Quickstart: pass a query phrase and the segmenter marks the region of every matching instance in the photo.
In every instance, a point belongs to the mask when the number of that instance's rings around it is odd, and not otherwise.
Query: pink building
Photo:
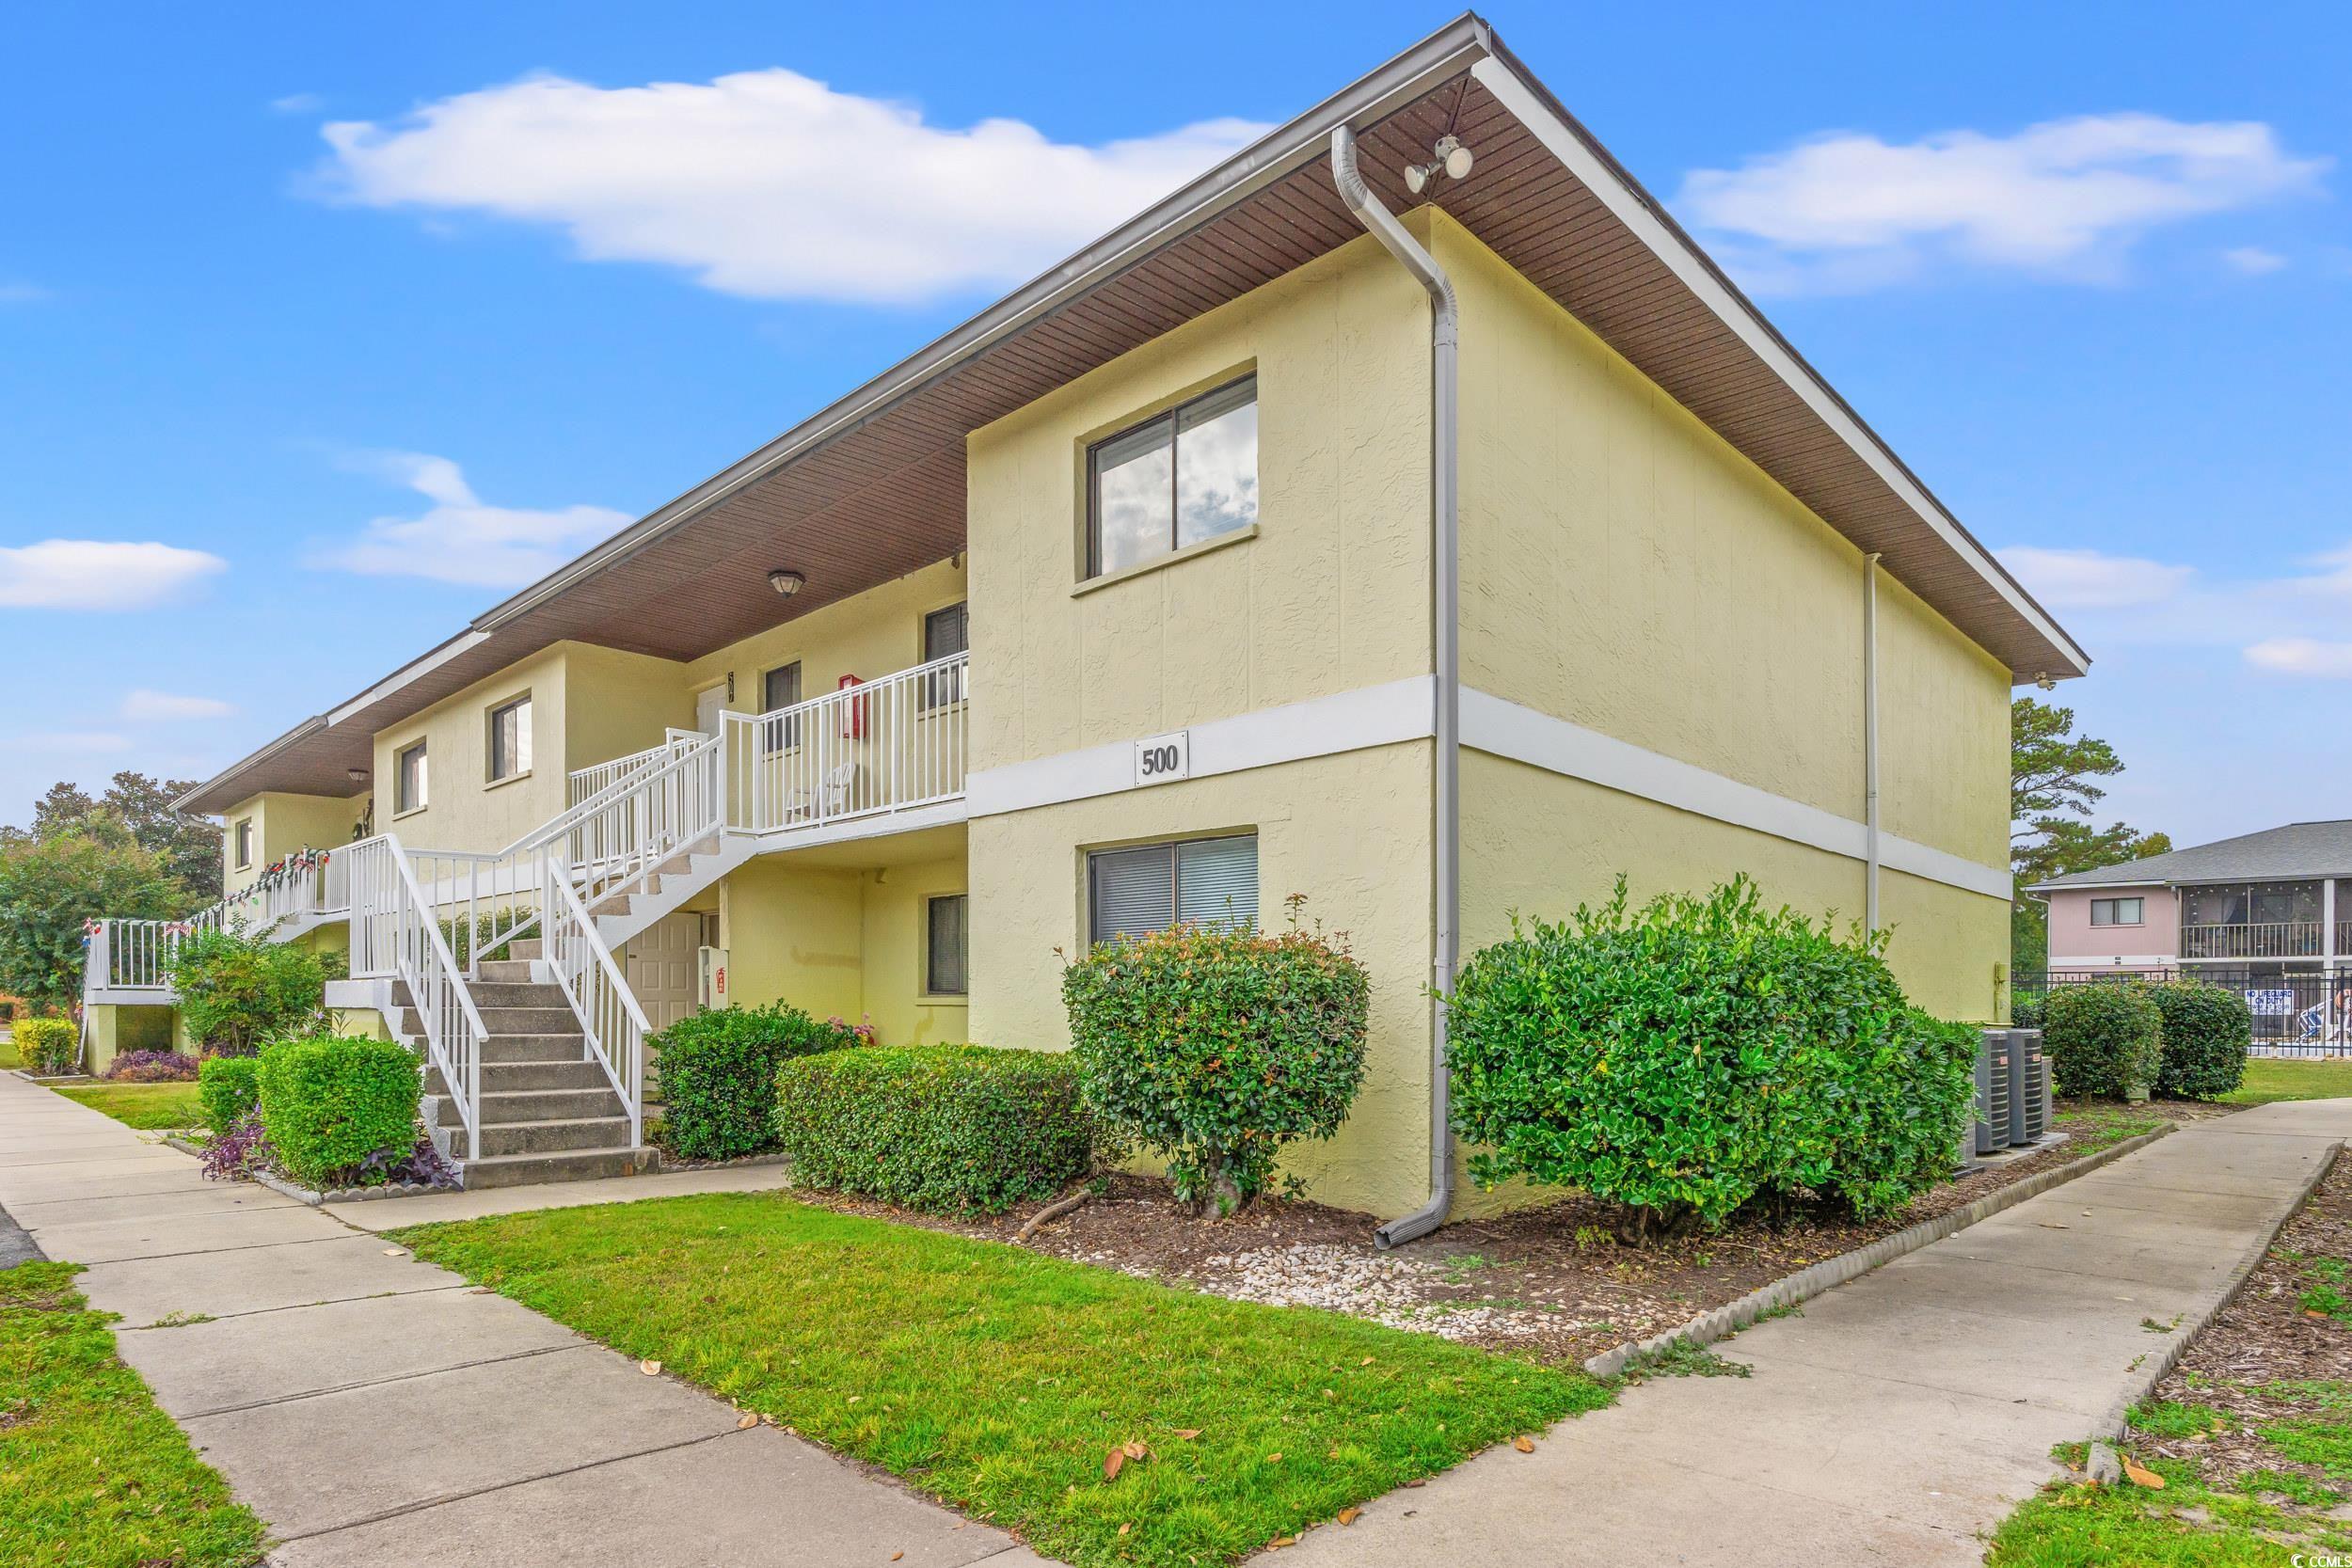
[[[2258,1038],[2291,1041],[2316,1032],[2320,1040],[2335,1044],[2352,1015],[2352,818],[2295,824],[2057,879],[2024,889],[2048,905],[2048,978],[2056,984],[2103,973],[2185,974],[2245,991],[2255,1011]]]

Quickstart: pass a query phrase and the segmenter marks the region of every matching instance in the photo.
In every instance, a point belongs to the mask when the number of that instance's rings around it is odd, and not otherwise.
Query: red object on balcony
[[[865,697],[853,697],[841,705],[842,714],[840,734],[843,738],[862,738],[864,734],[866,703]],[[836,682],[836,690],[845,690],[863,685],[862,679],[853,674],[844,673]]]

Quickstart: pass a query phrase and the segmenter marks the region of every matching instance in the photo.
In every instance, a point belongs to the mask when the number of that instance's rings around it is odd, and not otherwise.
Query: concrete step
[[[485,959],[481,965],[482,984],[532,984],[532,961],[528,958]]]
[[[505,961],[527,961],[544,957],[542,939],[534,937],[512,939],[507,945],[507,956]]]
[[[497,1156],[462,1162],[464,1186],[469,1190],[632,1176],[649,1173],[658,1167],[658,1154],[649,1147]]]
[[[479,1135],[480,1150],[484,1157],[621,1148],[628,1148],[629,1122],[625,1116],[612,1116],[503,1124],[484,1123]]]
[[[598,1089],[609,1088],[610,1083],[603,1067],[596,1062],[575,1059],[546,1061],[493,1062],[485,1060],[481,1069],[481,1085],[485,1094]]]
[[[482,1043],[482,1059],[485,1069],[500,1064],[548,1064],[584,1061],[583,1037],[576,1027],[566,1033],[546,1034],[495,1034]]]
[[[607,1085],[601,1087],[548,1090],[492,1090],[485,1086],[481,1100],[485,1128],[526,1125],[555,1121],[605,1120],[624,1115],[618,1096]],[[453,1126],[459,1124],[454,1099],[445,1094],[437,1094],[432,1108],[438,1125]]]
[[[568,1006],[510,1006],[484,1005],[478,1002],[477,1006],[484,1026],[491,1036],[579,1034],[579,1022]]]
[[[469,989],[477,1007],[486,1012],[493,1008],[569,1009],[562,988],[552,983],[504,980],[486,977],[470,983]]]

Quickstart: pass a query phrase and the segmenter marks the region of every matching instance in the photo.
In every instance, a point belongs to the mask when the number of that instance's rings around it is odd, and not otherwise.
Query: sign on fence
[[[2291,989],[2247,990],[2244,993],[2251,1012],[2259,1017],[2280,1016],[2296,1012],[2295,991]]]

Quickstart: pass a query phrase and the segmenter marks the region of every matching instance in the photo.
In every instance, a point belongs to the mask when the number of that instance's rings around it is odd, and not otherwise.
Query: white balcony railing
[[[937,803],[963,794],[969,759],[968,653],[959,653],[767,714],[723,714],[726,827],[755,833],[787,832]]]
[[[2209,959],[2241,959],[2319,957],[2323,950],[2324,926],[2318,921],[2184,925],[2180,928],[2182,958]]]

